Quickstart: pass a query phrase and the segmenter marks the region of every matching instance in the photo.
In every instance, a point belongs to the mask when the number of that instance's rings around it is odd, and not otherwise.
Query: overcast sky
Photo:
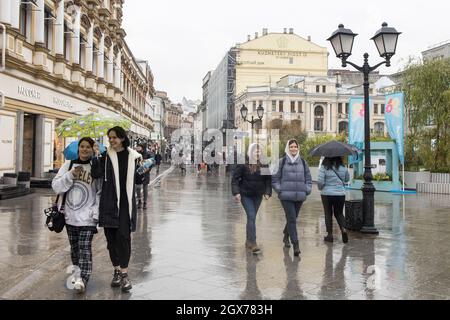
[[[249,33],[253,37],[256,31],[261,35],[263,28],[268,28],[270,32],[283,32],[283,28],[294,28],[294,33],[306,38],[310,35],[314,43],[327,47],[329,52],[329,68],[341,67],[327,39],[341,22],[358,35],[355,40],[351,61],[360,64],[363,60],[362,56],[365,51],[371,55],[368,62],[372,65],[381,61],[374,44],[370,39],[381,26],[384,21],[401,32],[397,48],[397,53],[392,60],[392,66],[388,68],[382,67],[380,71],[388,74],[398,71],[410,55],[420,56],[421,52],[430,46],[450,39],[450,24],[449,20],[450,0],[411,0],[407,1],[387,0],[368,1],[354,0],[349,1],[315,0],[311,1],[299,0],[229,0],[225,1],[211,0],[161,0],[157,1],[139,0],[125,0],[123,26],[127,34],[126,40],[136,58],[148,60],[155,78],[155,89],[166,91],[173,102],[180,102],[183,96],[192,99],[202,99],[202,79],[207,72],[214,69],[224,56],[228,49],[237,43],[245,42]]]

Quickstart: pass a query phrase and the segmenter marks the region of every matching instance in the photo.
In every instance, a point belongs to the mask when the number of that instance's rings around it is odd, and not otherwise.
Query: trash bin
[[[30,184],[31,174],[30,172],[19,172],[18,175],[18,185],[23,185],[27,188],[30,188]]]
[[[358,231],[362,228],[363,224],[363,200],[349,200],[345,201],[345,216],[346,228],[350,230],[357,231]]]

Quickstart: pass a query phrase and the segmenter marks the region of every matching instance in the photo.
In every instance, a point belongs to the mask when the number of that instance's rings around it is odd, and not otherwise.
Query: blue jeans
[[[247,218],[246,233],[246,237],[247,241],[255,243],[256,241],[256,215],[262,201],[262,195],[256,196],[247,196],[241,195],[241,202],[246,212]]]
[[[298,241],[298,237],[297,233],[296,222],[301,207],[303,202],[295,201],[283,201],[282,199],[281,203],[285,212],[286,219],[286,223],[285,228],[283,232],[289,234],[292,243]]]

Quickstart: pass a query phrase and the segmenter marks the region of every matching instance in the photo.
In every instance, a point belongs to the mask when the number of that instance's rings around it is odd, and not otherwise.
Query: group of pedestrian
[[[272,173],[262,170],[266,161],[262,161],[262,146],[258,144],[250,144],[248,151],[245,164],[238,165],[234,171],[231,183],[233,195],[236,201],[241,203],[247,215],[246,240],[246,247],[254,253],[259,253],[260,249],[256,241],[256,217],[263,198],[269,199],[272,194],[272,188],[277,194],[284,211],[286,222],[283,232],[283,243],[286,248],[290,248],[292,243],[294,257],[301,254],[297,229],[297,220],[302,206],[312,191],[312,180],[310,171],[307,162],[300,156],[298,140],[291,139],[286,142],[285,154],[279,161],[276,171]],[[348,239],[343,212],[345,200],[345,185],[349,180],[348,169],[344,166],[342,157],[324,158],[319,171],[318,181],[318,187],[321,192],[322,201],[324,209],[327,235],[323,241],[333,242],[332,221],[333,213],[341,230],[343,243],[347,243]]]
[[[88,137],[80,139],[78,145],[78,159],[66,162],[60,170],[52,183],[53,190],[58,194],[65,194],[66,201],[65,210],[66,227],[71,249],[71,259],[76,271],[74,277],[73,285],[75,290],[79,292],[84,292],[92,272],[92,240],[97,231],[97,226],[103,227],[109,254],[113,269],[113,276],[111,282],[111,287],[121,287],[122,292],[128,292],[132,287],[128,274],[128,270],[131,253],[131,233],[136,230],[137,211],[135,190],[136,188],[137,170],[143,158],[142,154],[130,148],[130,141],[122,127],[115,127],[108,130],[107,135],[111,146],[101,154],[94,150],[95,141]]]

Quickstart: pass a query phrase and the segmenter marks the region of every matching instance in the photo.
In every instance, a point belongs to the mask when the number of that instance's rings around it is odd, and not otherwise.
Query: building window
[[[323,131],[323,130],[324,110],[322,106],[316,106],[314,110],[314,130],[317,131]]]
[[[86,68],[86,60],[85,51],[86,41],[83,35],[81,33],[80,35],[80,55],[79,53],[80,59],[80,67],[84,69]]]
[[[293,64],[293,57],[290,57],[289,60],[289,64]]]
[[[51,51],[53,46],[53,22],[54,20],[50,10],[46,6],[44,16],[45,17],[44,24],[44,37],[45,47],[49,50]]]
[[[380,122],[376,122],[374,125],[374,132],[376,136],[384,136],[384,123]]]
[[[298,111],[299,113],[303,113],[302,106],[302,101],[298,101]]]
[[[277,111],[276,108],[276,101],[274,100],[272,100],[272,112],[276,112]]]
[[[342,103],[338,103],[338,114],[342,114]]]
[[[345,114],[348,114],[349,104],[350,103],[345,103]]]
[[[345,121],[341,121],[340,123],[339,121],[339,126],[338,130],[339,134],[348,134],[348,123]]]
[[[296,112],[295,107],[295,101],[291,101],[290,103],[291,107],[291,113],[295,113]]]
[[[253,101],[253,112],[256,112],[256,107],[257,109],[256,105],[256,101]]]
[[[67,25],[65,21],[64,23],[64,56],[67,61],[70,61],[71,51],[71,34]]]
[[[326,93],[326,86],[322,86],[322,93]]]
[[[258,104],[258,106],[264,107],[263,106],[263,102],[261,99]]]
[[[374,104],[374,114],[378,114],[378,104]]]
[[[22,3],[20,7],[19,28],[20,33],[26,38],[26,41],[30,42],[31,40],[31,15],[32,11],[28,9],[28,8],[27,4]]]
[[[384,114],[385,112],[385,104],[381,104],[381,114]]]
[[[320,86],[318,85],[316,85],[316,93],[319,93],[320,91]]]
[[[283,102],[281,99],[279,102],[279,112],[283,112]]]

